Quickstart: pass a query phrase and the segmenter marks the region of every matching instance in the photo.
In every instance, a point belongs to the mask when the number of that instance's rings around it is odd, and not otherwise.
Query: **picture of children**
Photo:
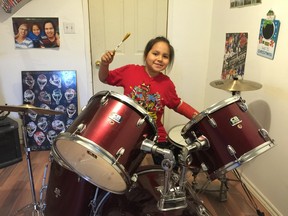
[[[33,42],[34,48],[38,48],[42,47],[40,45],[41,36],[44,36],[44,34],[42,30],[41,29],[40,25],[37,23],[32,23],[30,30],[28,34],[28,38],[30,38]]]

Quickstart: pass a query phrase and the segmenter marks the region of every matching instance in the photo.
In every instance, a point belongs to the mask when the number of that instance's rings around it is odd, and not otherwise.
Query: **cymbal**
[[[33,111],[38,114],[51,114],[49,115],[63,114],[63,112],[59,111],[58,111],[47,109],[36,107],[32,105],[28,104],[22,104],[24,105],[16,106],[10,106],[8,105],[0,106],[0,110],[5,111],[16,112],[20,112]]]
[[[261,89],[262,85],[256,82],[246,80],[236,79],[228,79],[224,80],[222,79],[220,80],[216,80],[211,82],[210,85],[213,87],[224,90],[233,92],[250,91]]]

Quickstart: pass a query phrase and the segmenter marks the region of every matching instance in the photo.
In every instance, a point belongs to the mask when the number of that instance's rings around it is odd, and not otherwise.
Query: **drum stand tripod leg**
[[[243,189],[251,203],[255,209],[258,215],[260,216],[264,216],[265,214],[259,210],[257,205],[251,193],[243,181],[242,181],[240,173],[236,170],[238,169],[234,169],[233,172],[239,182],[240,182]]]
[[[219,179],[221,183],[220,185],[219,194],[219,198],[221,202],[223,202],[227,201],[227,194],[228,188],[226,175],[224,173]]]
[[[220,202],[224,202],[227,201],[227,192],[229,188],[228,187],[228,180],[225,174],[222,174],[218,179],[220,182],[220,188],[218,189],[210,189],[207,187],[211,184],[212,180],[210,179],[208,174],[207,173],[208,177],[206,183],[205,181],[201,188],[197,189],[196,186],[198,183],[195,184],[194,188],[195,192],[196,190],[198,195],[199,194],[206,192],[219,192],[219,200]]]
[[[105,192],[104,196],[101,198],[99,195],[99,189],[97,186],[93,200],[91,200],[90,205],[92,206],[91,211],[89,216],[99,216],[101,215],[101,211],[104,203],[109,197],[109,195],[112,193],[108,192]]]
[[[32,169],[30,155],[30,149],[27,144],[26,130],[24,117],[25,119],[25,113],[23,113],[22,118],[22,129],[23,139],[25,147],[26,158],[28,171],[29,177],[30,186],[32,198],[32,203],[27,205],[20,209],[16,211],[17,212],[13,215],[20,215],[24,213],[24,212],[31,211],[32,216],[42,216],[43,214],[37,203],[36,199],[34,183]]]

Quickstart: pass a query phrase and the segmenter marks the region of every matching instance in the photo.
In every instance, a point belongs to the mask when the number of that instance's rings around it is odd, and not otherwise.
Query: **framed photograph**
[[[18,18],[12,17],[14,35],[15,47],[16,49],[39,48],[59,48],[60,46],[59,22],[58,18],[49,17],[45,18]]]
[[[31,150],[50,150],[51,147],[56,137],[60,132],[64,132],[72,123],[78,115],[78,107],[76,75],[76,71],[70,70],[56,71],[22,71],[23,104],[30,104],[36,107],[63,112],[65,114],[54,115],[31,113],[24,117],[27,130],[27,143]]]

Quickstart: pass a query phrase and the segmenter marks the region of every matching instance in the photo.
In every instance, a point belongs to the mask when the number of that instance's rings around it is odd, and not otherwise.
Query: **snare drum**
[[[183,127],[184,129],[185,124],[180,124],[182,125],[177,125],[171,128],[168,133],[168,138],[169,142],[173,144],[178,150],[174,149],[175,158],[178,160],[178,154],[182,154],[181,153],[182,148],[187,146],[187,144],[185,140],[181,134]],[[191,165],[195,167],[200,168],[201,164],[199,161],[199,156],[196,151],[196,153],[191,154],[193,155]]]
[[[210,174],[210,178],[214,179],[218,177],[222,174],[233,169],[265,152],[275,145],[269,136],[267,131],[261,127],[261,126],[250,113],[247,106],[240,96],[237,95],[215,104],[209,108],[200,113],[184,126],[181,133],[187,143],[192,143],[196,138],[202,135],[208,138],[211,147],[207,150],[200,150],[196,152],[203,168]]]
[[[186,146],[187,146],[187,145],[184,138],[182,137],[181,132],[183,128],[186,125],[182,124],[184,125],[180,124],[182,125],[177,125],[171,128],[168,133],[168,138],[169,142],[173,144],[175,146],[181,149]]]
[[[145,109],[135,103],[132,99],[118,93],[106,91],[102,91],[93,96],[81,113],[67,130],[67,132],[61,134],[56,138],[55,145],[56,150],[69,167],[88,181],[102,189],[113,193],[120,194],[124,193],[131,186],[131,175],[136,170],[146,155],[140,149],[142,142],[145,138],[153,140],[156,133],[156,128],[153,120],[148,114]]]
[[[60,158],[57,154],[52,145],[51,152],[51,159],[52,159],[50,172],[45,201],[46,206],[44,212],[46,216],[61,216],[65,215],[74,216],[80,216],[78,215],[88,216],[91,211],[90,203],[93,199],[95,193],[96,187],[85,180],[71,170]]]

